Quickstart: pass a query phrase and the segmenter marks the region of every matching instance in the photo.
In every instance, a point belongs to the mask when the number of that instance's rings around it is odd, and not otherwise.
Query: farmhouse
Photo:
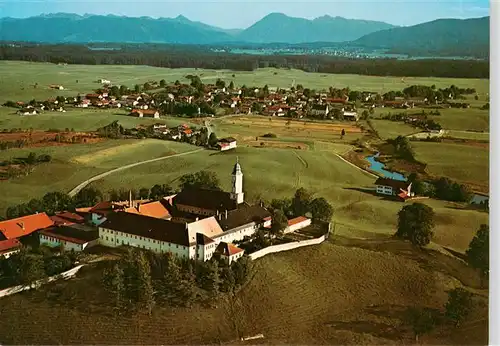
[[[158,111],[150,109],[133,109],[129,115],[142,118],[143,117],[149,117],[153,118],[158,119],[160,118],[159,113]]]
[[[238,260],[239,258],[243,256],[244,252],[244,250],[230,243],[220,242],[215,251],[215,253],[219,255],[221,258],[225,260],[230,264],[234,261]]]
[[[32,108],[24,108],[26,109],[21,109],[17,111],[17,114],[22,115],[34,115],[38,114],[38,111],[36,109]]]
[[[295,218],[288,220],[288,224],[286,229],[285,229],[284,233],[291,233],[311,225],[312,220],[308,218],[303,216],[300,216]]]
[[[22,244],[16,239],[9,239],[5,240],[0,240],[0,257],[8,258],[12,255],[20,251]]]
[[[358,121],[359,119],[358,113],[356,112],[348,111],[344,111],[343,114],[344,119],[347,120],[354,121]]]
[[[64,90],[64,87],[61,85],[49,85],[50,90],[51,89]]]
[[[405,199],[414,195],[411,191],[411,186],[412,184],[405,181],[396,180],[392,179],[384,178],[378,178],[375,183],[376,187],[376,191],[378,194],[392,196],[397,196],[403,199]]]
[[[46,213],[39,213],[30,215],[8,220],[0,222],[0,234],[6,239],[14,239],[23,237],[29,235],[34,232],[38,230],[46,228],[54,225],[54,222],[48,217]]]
[[[237,146],[237,142],[235,138],[231,137],[226,137],[228,138],[223,138],[219,140],[217,146],[219,147],[220,151],[224,151],[232,149],[235,149]]]
[[[61,246],[66,250],[72,250],[77,252],[82,251],[98,244],[99,236],[97,231],[86,231],[64,226],[54,227],[50,227],[39,231],[39,237],[40,243],[52,247],[57,247]]]
[[[313,116],[317,116],[326,117],[329,113],[329,108],[327,104],[322,104],[324,105],[318,104],[314,104],[316,105],[313,105],[310,111],[310,115]]]

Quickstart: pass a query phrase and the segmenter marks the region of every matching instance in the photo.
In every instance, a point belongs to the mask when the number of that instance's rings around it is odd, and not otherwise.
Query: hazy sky
[[[22,18],[47,13],[64,12],[82,14],[88,13],[95,14],[111,14],[131,16],[170,17],[175,17],[181,14],[190,19],[225,28],[246,28],[266,15],[272,12],[281,12],[291,16],[312,19],[327,14],[331,16],[340,16],[348,18],[378,20],[397,25],[412,25],[440,18],[461,18],[480,17],[489,15],[489,1],[485,0],[468,1],[464,0],[426,0],[420,1],[394,0],[385,2],[370,0],[345,0],[341,1],[329,0],[307,2],[276,0],[271,2],[260,0],[253,1],[233,0],[220,1],[206,0],[191,1],[149,0],[106,0],[102,1],[94,0],[79,1],[69,0],[0,0],[0,17],[11,17]]]

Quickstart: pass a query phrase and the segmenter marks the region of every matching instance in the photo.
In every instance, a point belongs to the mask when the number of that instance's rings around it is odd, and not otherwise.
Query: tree
[[[270,204],[270,206],[273,210],[277,210],[278,209],[282,210],[285,215],[288,215],[293,217],[292,206],[292,200],[288,198],[283,198],[285,199],[273,199]]]
[[[421,247],[429,244],[433,235],[434,221],[434,212],[432,208],[422,203],[415,203],[403,207],[398,214],[398,229],[395,236],[410,241],[413,245]]]
[[[69,209],[72,205],[72,199],[67,194],[60,192],[49,192],[43,196],[42,201],[45,211],[49,214],[55,214],[55,212],[62,211]]]
[[[76,208],[93,206],[100,202],[104,200],[103,193],[99,190],[93,187],[85,187],[76,194],[73,198],[73,203]]]
[[[150,263],[148,259],[143,251],[138,251],[136,258],[137,282],[137,286],[138,300],[144,307],[149,314],[151,314],[155,302],[154,297],[154,292],[151,277],[151,268]]]
[[[361,118],[364,120],[367,120],[370,114],[369,113],[367,110],[363,110]]]
[[[249,280],[254,268],[254,264],[251,259],[247,256],[242,256],[238,260],[231,263],[231,270],[233,273],[236,286],[241,286]]]
[[[313,219],[322,221],[326,222],[330,222],[333,215],[333,207],[327,202],[325,198],[321,197],[320,197],[311,201],[310,205],[310,209]]]
[[[422,335],[427,333],[433,330],[435,326],[436,322],[435,317],[431,310],[425,309],[413,308],[409,308],[406,312],[406,318],[407,322],[411,325],[414,333],[415,339],[418,343],[418,338]]]
[[[214,298],[218,295],[219,291],[219,287],[221,280],[220,281],[218,262],[214,260],[210,260],[212,261],[203,262],[199,264],[200,272],[199,279],[201,288],[208,292],[210,296],[210,298]]]
[[[149,198],[153,200],[158,200],[173,193],[173,190],[170,185],[166,184],[158,185],[160,184],[155,184],[151,189],[149,194]]]
[[[192,174],[186,174],[180,178],[180,185],[181,189],[191,189],[189,188],[205,189],[220,190],[220,184],[219,180],[214,172],[206,171],[202,171]]]
[[[229,85],[229,90],[234,90],[234,84],[232,80]]]
[[[482,224],[473,239],[472,239],[466,252],[467,260],[470,266],[474,268],[479,270],[482,278],[488,277],[489,271],[489,226],[486,224]]]
[[[34,152],[30,152],[27,157],[26,159],[26,163],[30,165],[32,165],[36,163],[37,161],[37,156]]]
[[[288,224],[288,221],[286,217],[281,209],[277,209],[273,211],[272,216],[272,222],[270,232],[274,237],[282,235],[284,231]]]
[[[159,83],[160,87],[163,88],[166,86],[166,81],[163,79],[161,79]]]
[[[225,82],[219,78],[217,79],[215,84],[218,89],[222,89],[225,88]]]
[[[448,292],[448,300],[445,306],[445,316],[455,324],[455,327],[458,327],[463,320],[468,316],[472,308],[472,293],[462,288],[456,288]]]
[[[310,192],[303,188],[299,188],[296,192],[292,200],[291,206],[292,212],[294,217],[303,216],[309,212],[310,212],[310,205],[312,200],[312,196]]]
[[[134,87],[134,92],[139,93],[141,90],[141,86],[138,84],[137,83]]]
[[[142,199],[147,199],[149,196],[149,192],[151,191],[147,188],[141,188],[139,191],[139,197]]]
[[[218,139],[216,135],[212,132],[209,137],[208,141],[208,145],[211,147],[215,147],[217,145],[218,141]]]

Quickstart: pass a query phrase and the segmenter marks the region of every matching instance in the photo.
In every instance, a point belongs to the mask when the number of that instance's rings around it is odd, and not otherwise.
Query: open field
[[[489,131],[489,111],[471,108],[467,109],[455,109],[452,108],[440,110],[441,115],[432,117],[431,118],[438,122],[443,128],[447,130],[478,131]]]
[[[451,130],[447,130],[445,135],[448,137],[462,139],[466,139],[484,141],[489,141],[490,133],[488,132],[475,132],[467,131]]]
[[[466,183],[483,185],[481,186],[489,186],[489,151],[488,144],[477,145],[453,143],[412,142],[412,146],[415,151],[417,160],[427,163],[427,170],[431,175],[446,176],[454,180]]]
[[[112,299],[100,289],[100,270],[96,268],[83,268],[73,280],[52,284],[37,291],[18,294],[2,299],[0,314],[10,317],[0,324],[1,343],[11,344],[243,344],[238,338],[262,333],[265,338],[248,342],[252,344],[345,344],[369,345],[382,344],[412,344],[414,340],[411,331],[403,321],[404,310],[409,307],[422,306],[442,312],[447,297],[446,290],[465,285],[477,294],[471,316],[458,329],[443,324],[431,333],[420,338],[420,342],[426,344],[479,345],[487,343],[487,290],[480,290],[477,274],[455,258],[435,252],[416,251],[406,244],[393,240],[373,241],[353,241],[340,238],[319,245],[267,256],[256,261],[256,275],[235,297],[221,302],[214,308],[195,307],[190,309],[156,307],[152,317],[136,314],[127,317],[114,315],[107,306]]]
[[[398,122],[394,121],[379,119],[372,119],[371,122],[373,126],[378,133],[381,139],[392,139],[398,136],[405,136],[416,133],[422,131],[402,122]]]
[[[340,160],[333,152],[318,150],[283,150],[243,147],[232,152],[208,154],[203,152],[137,167],[124,171],[117,175],[112,175],[92,184],[100,189],[120,188],[149,186],[156,183],[168,183],[175,186],[179,177],[184,174],[204,170],[214,171],[218,176],[224,189],[230,190],[230,170],[238,155],[244,174],[245,199],[251,201],[261,198],[268,200],[275,198],[290,197],[299,186],[309,189],[316,195],[326,197],[335,209],[334,220],[338,225],[337,234],[349,237],[376,238],[394,234],[397,226],[397,213],[405,204],[384,199],[378,196],[355,190],[361,187],[372,187],[375,179]],[[437,215],[435,241],[441,245],[454,247],[459,251],[464,251],[481,223],[488,223],[488,214],[483,212],[454,209],[453,204],[442,201],[430,200],[421,201],[432,206]]]
[[[185,123],[191,124],[190,119],[186,119],[178,117],[164,117],[160,119],[142,118],[127,116],[127,112],[119,109],[86,109],[68,108],[67,113],[53,112],[45,112],[41,114],[32,116],[20,116],[15,113],[15,108],[0,107],[0,130],[5,129],[17,128],[26,129],[32,128],[38,130],[58,129],[63,130],[67,128],[77,131],[94,131],[98,128],[107,125],[116,120],[125,128],[135,127],[139,125],[148,126],[157,123],[164,123],[170,126],[174,126]]]
[[[38,155],[43,154],[48,154],[52,156],[52,162],[37,165],[33,173],[27,176],[0,182],[0,188],[3,192],[0,201],[0,213],[3,215],[6,208],[11,205],[27,202],[32,198],[41,198],[46,192],[57,191],[62,191],[66,192],[88,178],[108,170],[127,164],[158,157],[192,150],[196,148],[186,144],[166,141],[150,140],[110,140],[94,144],[75,144],[63,146],[40,147],[34,148],[12,149],[0,152],[0,161],[18,157],[26,157],[30,152],[34,152]]]
[[[328,142],[333,142],[341,144],[347,144],[358,138],[363,136],[362,129],[353,123],[343,122],[327,122],[292,120],[274,117],[256,116],[243,116],[241,117],[230,117],[221,119],[217,119],[212,122],[214,130],[219,136],[231,136],[236,138],[240,142],[247,143],[250,145],[258,145],[263,141],[269,140],[289,142],[300,142],[309,147],[314,147],[315,141]],[[260,137],[268,133],[276,134],[277,138],[273,139]],[[345,137],[340,139],[342,128],[346,133]]]
[[[331,74],[309,73],[298,70],[290,70],[266,68],[251,72],[241,72],[222,70],[169,69],[145,66],[88,65],[72,65],[60,66],[55,64],[8,61],[0,61],[0,103],[10,100],[29,100],[33,98],[45,99],[59,95],[69,96],[88,92],[100,86],[95,81],[100,78],[105,78],[116,84],[122,84],[132,87],[136,84],[142,84],[150,80],[156,80],[165,79],[168,83],[176,80],[185,81],[184,77],[189,74],[198,74],[205,83],[214,83],[218,77],[228,82],[232,80],[236,85],[259,86],[266,84],[270,87],[288,88],[294,82],[307,88],[318,89],[327,89],[331,86],[336,87],[349,87],[354,90],[363,90],[377,92],[386,92],[390,90],[401,90],[412,84],[434,85],[438,88],[447,87],[453,84],[463,88],[475,88],[482,97],[489,92],[489,81],[478,79],[464,79],[421,77],[384,77],[353,75],[337,75]],[[62,84],[67,90],[51,90],[47,88],[51,84]],[[37,88],[32,87],[37,82]]]

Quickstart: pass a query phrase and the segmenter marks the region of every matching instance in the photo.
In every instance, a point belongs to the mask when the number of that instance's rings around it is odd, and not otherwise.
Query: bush
[[[261,137],[268,138],[277,138],[277,135],[273,133],[267,133],[265,134]]]

